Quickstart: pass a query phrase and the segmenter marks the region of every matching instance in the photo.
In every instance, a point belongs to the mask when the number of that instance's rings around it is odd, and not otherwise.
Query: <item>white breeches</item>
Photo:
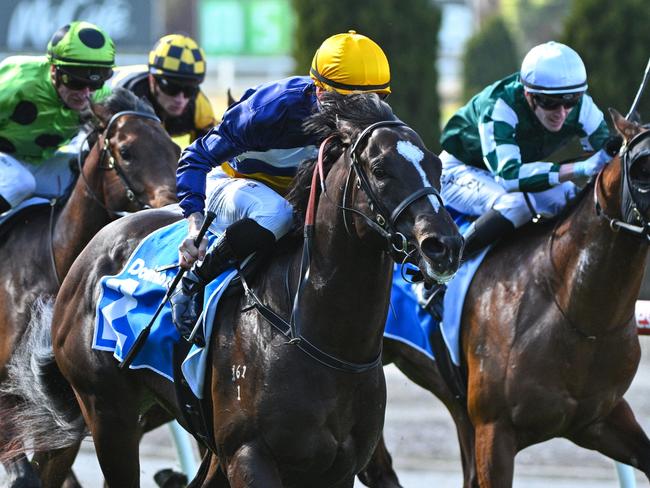
[[[75,179],[69,165],[77,158],[83,137],[77,136],[67,145],[62,147],[50,158],[38,164],[34,164],[19,160],[6,153],[0,153],[0,195],[13,207],[29,197],[36,196],[48,199],[61,196]]]
[[[207,208],[215,213],[216,217],[210,227],[211,233],[222,234],[228,226],[236,221],[247,217],[252,219],[271,232],[279,239],[289,231],[293,222],[293,208],[283,197],[267,186],[257,180],[230,177],[217,167],[209,173],[206,184]]]
[[[527,194],[534,213],[527,203],[523,192],[508,192],[495,181],[491,173],[487,170],[464,164],[453,156],[443,151],[440,157],[442,164],[442,175],[441,179],[443,200],[445,204],[462,213],[470,215],[479,216],[491,209],[497,210],[517,227],[521,227],[537,214],[547,218],[555,216],[577,195],[579,188],[571,182],[565,182],[544,191]]]

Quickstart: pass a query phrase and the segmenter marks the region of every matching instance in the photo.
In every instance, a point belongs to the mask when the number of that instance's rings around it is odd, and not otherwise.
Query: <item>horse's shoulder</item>
[[[88,270],[93,270],[97,273],[103,275],[112,273],[119,269],[137,246],[144,238],[157,229],[177,221],[183,218],[177,206],[170,206],[161,208],[144,210],[126,216],[112,222],[101,229],[86,247],[75,263],[75,268],[84,267]]]
[[[548,252],[548,244],[555,225],[551,222],[540,224],[528,224],[497,243],[493,248],[489,250],[472,279],[467,301],[472,302],[487,294],[489,295],[494,291],[498,291],[499,285],[515,282],[522,284],[536,280],[546,267],[546,260],[539,259],[542,254]]]
[[[164,226],[182,219],[183,217],[178,206],[172,205],[166,207],[143,210],[123,217],[112,222],[100,230],[93,240],[95,241],[116,240],[117,238],[142,239],[154,231]]]
[[[17,236],[17,233],[22,232],[27,234],[32,238],[34,233],[34,225],[43,225],[39,222],[45,222],[48,218],[50,211],[50,204],[37,205],[29,206],[15,213],[3,221],[0,226],[0,240],[7,242],[13,237]]]

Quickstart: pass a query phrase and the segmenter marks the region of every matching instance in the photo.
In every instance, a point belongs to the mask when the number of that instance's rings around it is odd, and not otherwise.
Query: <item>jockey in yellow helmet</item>
[[[296,76],[260,85],[246,91],[240,101],[230,107],[224,114],[221,124],[185,150],[180,159],[177,180],[178,195],[184,214],[189,220],[189,235],[179,248],[181,266],[189,267],[198,259],[205,259],[202,267],[195,266],[186,274],[179,292],[172,297],[173,320],[184,336],[191,330],[201,307],[198,292],[232,260],[240,260],[257,250],[267,248],[288,231],[292,224],[292,207],[282,196],[291,182],[300,163],[316,156],[318,141],[302,131],[303,120],[318,109],[318,99],[324,91],[331,90],[344,94],[373,92],[383,97],[390,93],[390,71],[388,61],[383,51],[373,40],[354,31],[330,36],[321,44],[314,57],[309,76]],[[207,193],[208,205],[217,215],[211,231],[221,234],[214,250],[205,256],[206,241],[197,247],[192,242],[202,221]]]

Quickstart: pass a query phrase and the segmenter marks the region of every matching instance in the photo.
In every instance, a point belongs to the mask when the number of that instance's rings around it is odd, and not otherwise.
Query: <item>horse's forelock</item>
[[[333,136],[325,148],[324,159],[324,170],[327,174],[332,165],[337,161],[346,147],[352,144],[358,135],[368,126],[377,122],[396,119],[390,106],[373,93],[342,95],[333,91],[327,91],[320,96],[318,110],[309,117],[303,124],[303,132],[320,142],[328,137]],[[311,187],[311,181],[313,169],[316,160],[308,160],[300,165],[287,197],[288,200],[303,220]]]
[[[155,111],[149,102],[144,98],[139,98],[132,92],[123,88],[116,88],[107,97],[100,101],[91,103],[90,107],[82,112],[80,116],[82,122],[87,128],[94,129],[99,129],[108,122],[108,118],[116,113],[123,111],[135,111],[155,115]]]

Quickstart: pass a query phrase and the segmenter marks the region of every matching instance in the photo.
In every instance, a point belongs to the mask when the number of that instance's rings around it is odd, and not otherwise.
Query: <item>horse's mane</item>
[[[346,95],[331,91],[322,94],[319,100],[318,110],[303,122],[303,131],[319,143],[328,137],[333,136],[324,151],[323,165],[325,174],[340,157],[344,150],[353,142],[363,129],[376,122],[397,119],[390,106],[373,93]],[[311,185],[311,180],[314,166],[316,159],[306,161],[300,165],[286,198],[293,206],[300,219],[303,223]]]
[[[110,95],[100,101],[91,103],[89,107],[80,114],[81,121],[84,125],[84,129],[89,132],[103,129],[104,124],[108,121],[103,121],[98,118],[97,114],[100,109],[103,109],[112,115],[121,111],[135,111],[147,113],[155,115],[155,111],[151,105],[146,99],[137,97],[134,93],[123,88],[115,88]]]

